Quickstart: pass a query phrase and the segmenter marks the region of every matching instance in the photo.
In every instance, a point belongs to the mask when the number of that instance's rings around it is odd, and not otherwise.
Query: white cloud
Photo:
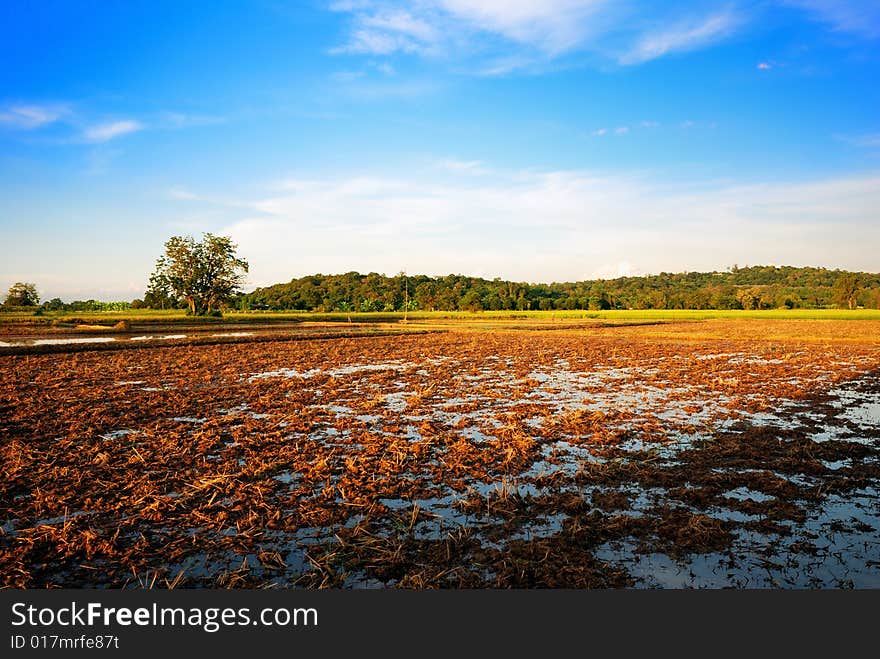
[[[121,120],[93,125],[84,131],[83,136],[86,141],[96,143],[105,142],[121,136],[142,130],[146,127],[137,120]]]
[[[361,3],[354,7],[336,4],[331,7],[334,11],[355,12],[352,30],[347,43],[330,50],[331,54],[361,54],[385,56],[399,52],[426,55],[437,54],[439,45],[445,38],[431,13],[421,16],[415,16],[402,5],[398,8],[392,3],[371,2]]]
[[[23,130],[32,130],[56,122],[68,112],[67,107],[62,105],[45,105],[24,104],[10,106],[0,111],[0,124]]]
[[[240,218],[222,229],[239,243],[259,281],[279,281],[314,272],[374,271],[392,273],[404,267],[410,272],[483,274],[527,281],[575,280],[597,271],[611,275],[647,272],[719,269],[733,262],[808,264],[876,270],[875,247],[880,238],[875,209],[880,207],[880,175],[783,183],[689,187],[664,183],[645,176],[602,176],[580,171],[520,172],[493,172],[478,178],[454,178],[440,183],[415,177],[357,177],[334,180],[289,181],[264,198],[240,202]],[[293,250],[299,255],[292,267],[288,256]]]
[[[661,57],[670,53],[689,51],[714,43],[730,35],[740,23],[740,19],[729,10],[694,22],[690,21],[643,35],[632,49],[619,58],[620,63],[626,65],[638,64]]]
[[[579,45],[593,32],[600,12],[610,4],[605,0],[544,0],[537,2],[530,0],[440,0],[439,4],[454,17],[476,30],[499,34],[513,41],[534,46],[547,53],[556,54],[569,50]]]
[[[770,63],[766,62],[759,62],[756,67],[757,69],[762,70],[769,70],[773,67]]]
[[[180,200],[176,212],[152,220],[170,233],[207,231],[232,236],[251,265],[251,281],[269,284],[308,274],[362,271],[439,274],[458,273],[536,282],[562,281],[643,273],[720,270],[733,263],[809,265],[877,271],[876,246],[880,241],[875,209],[880,208],[880,172],[839,178],[740,185],[714,183],[670,184],[647,174],[603,175],[582,171],[513,171],[439,178],[432,167],[421,176],[410,173],[394,176],[357,176],[334,179],[287,179],[262,188],[266,192],[251,198],[224,198],[228,190],[202,191],[180,186],[169,193]],[[52,273],[34,271],[32,252],[12,249],[1,269],[15,282],[23,271],[50,296],[81,297],[71,290],[82,285],[85,297],[100,296],[101,282],[127,280],[139,271],[140,289],[122,297],[140,296],[162,246],[155,232],[144,232],[139,249],[120,255],[112,248],[113,235],[90,239],[109,258],[97,275],[82,263],[87,250],[76,224],[59,224],[60,238],[46,244],[42,261],[69,275],[52,284]],[[10,227],[12,242],[21,241],[19,225]],[[150,225],[146,218],[131,225]],[[139,218],[138,207],[128,210]]]
[[[599,137],[606,135],[609,131],[605,128],[601,128],[594,131],[593,131],[592,135]]]
[[[394,12],[366,16],[362,19],[362,23],[366,28],[404,35],[422,42],[432,42],[438,40],[439,34],[436,28],[424,20],[414,17],[406,11],[392,11]]]
[[[630,129],[628,126],[620,126],[615,129],[615,134],[620,136],[629,133]]]

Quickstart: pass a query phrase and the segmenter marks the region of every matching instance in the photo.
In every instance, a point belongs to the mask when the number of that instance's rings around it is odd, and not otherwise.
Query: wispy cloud
[[[437,28],[428,22],[405,11],[399,10],[379,14],[367,15],[362,18],[362,23],[365,28],[382,32],[401,35],[425,43],[436,42],[440,36]]]
[[[588,19],[608,4],[607,0],[545,0],[538,2],[523,0],[425,0],[415,3],[376,0],[371,2],[339,3],[331,5],[332,10],[353,13],[352,26],[348,41],[331,52],[338,53],[363,53],[377,55],[388,55],[398,52],[445,56],[454,45],[463,45],[468,37],[478,33],[493,35],[552,54],[557,54],[571,49],[580,44],[591,31]]]
[[[449,158],[438,161],[437,165],[442,169],[459,174],[482,175],[487,174],[488,170],[483,162],[479,160],[471,160],[465,161],[452,158]]]
[[[513,41],[535,47],[548,54],[558,54],[572,49],[582,44],[587,37],[594,33],[600,22],[601,11],[609,7],[607,0],[544,0],[537,2],[526,0],[441,0],[438,4],[454,18],[475,30],[497,34]]]
[[[757,69],[762,70],[769,70],[773,67],[770,63],[766,62],[759,62],[756,66]]]
[[[66,105],[48,105],[22,104],[20,105],[12,105],[0,110],[0,124],[22,130],[32,130],[54,123],[70,112]]]
[[[373,64],[376,70],[383,74],[387,76],[393,76],[397,74],[396,69],[392,65],[387,62],[378,62]]]
[[[602,137],[608,135],[612,135],[620,137],[628,135],[632,133],[639,132],[639,129],[646,130],[656,129],[660,127],[660,123],[656,121],[643,120],[635,124],[629,125],[621,125],[611,130],[605,127],[600,128],[592,131],[588,134],[595,137]]]
[[[225,124],[228,120],[224,117],[211,115],[191,114],[179,112],[164,112],[159,115],[159,119],[158,123],[160,127],[165,128],[177,129],[202,126],[212,126]]]
[[[619,62],[624,65],[640,64],[675,52],[686,52],[715,43],[727,37],[739,26],[741,19],[730,10],[694,21],[682,22],[670,28],[665,28],[643,35],[632,49],[619,58]]]
[[[333,79],[338,85],[339,92],[344,96],[361,101],[405,100],[425,97],[436,93],[444,87],[440,81],[420,79],[401,79],[387,78],[379,80],[367,78],[366,76],[354,76],[346,79]]]
[[[333,54],[347,53],[352,54],[387,55],[398,52],[415,53],[426,55],[436,53],[442,36],[438,28],[426,19],[414,16],[406,10],[380,5],[372,8],[372,11],[361,11],[362,7],[353,8],[337,5],[333,7],[338,11],[356,11],[355,26],[347,43],[331,50]]]
[[[164,195],[171,200],[213,206],[229,208],[247,208],[252,209],[253,205],[249,202],[245,202],[237,200],[228,196],[219,195],[217,196],[205,195],[194,192],[188,188],[180,185],[176,185],[164,191]],[[280,189],[285,189],[282,185]]]
[[[87,176],[101,176],[105,175],[110,171],[113,161],[120,157],[124,153],[121,149],[109,147],[105,145],[99,145],[89,150],[86,156],[85,166],[83,173]]]
[[[333,54],[364,54],[374,56],[391,56],[405,54],[444,58],[455,61],[469,60],[471,74],[494,76],[529,70],[570,54],[583,51],[597,58],[632,66],[671,53],[709,46],[733,32],[744,20],[730,7],[723,12],[701,17],[675,15],[682,8],[635,8],[632,3],[602,0],[421,0],[415,3],[398,0],[365,0],[331,4],[333,10],[350,14],[350,25],[345,42],[332,50]]]
[[[835,135],[836,139],[851,145],[863,148],[876,149],[880,148],[880,132],[876,133],[870,133],[858,135]]]
[[[335,71],[330,74],[330,79],[335,82],[344,83],[349,83],[364,78],[366,74],[362,71]]]
[[[871,39],[880,38],[880,4],[874,0],[780,0],[781,4],[803,10],[816,20],[828,25],[834,31],[852,34]]]
[[[15,129],[29,131],[56,124],[64,125],[71,134],[67,137],[58,137],[57,143],[103,143],[124,135],[148,129],[181,129],[202,126],[219,125],[227,122],[227,118],[219,116],[168,111],[151,114],[148,123],[135,119],[125,119],[110,121],[96,121],[94,114],[89,109],[73,103],[38,104],[34,103],[19,103],[0,108],[0,127],[6,126]]]
[[[477,76],[488,77],[503,77],[515,72],[525,71],[534,66],[535,62],[534,56],[523,54],[513,54],[493,58],[476,66],[472,72]]]
[[[349,42],[343,46],[331,49],[331,54],[340,54],[344,53],[353,54],[388,55],[399,51],[407,53],[427,52],[427,49],[418,43],[401,35],[395,35],[372,30],[357,30],[353,34]]]
[[[94,125],[85,129],[83,133],[83,137],[85,141],[95,143],[105,142],[121,136],[143,130],[145,127],[142,123],[136,120],[118,120]]]
[[[201,201],[203,198],[183,187],[176,186],[168,189],[168,195],[171,199],[181,201]]]

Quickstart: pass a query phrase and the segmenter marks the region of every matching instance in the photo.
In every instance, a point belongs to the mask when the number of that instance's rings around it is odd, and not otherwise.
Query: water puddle
[[[742,501],[747,501],[762,502],[771,501],[775,499],[773,496],[767,495],[762,492],[750,489],[744,486],[742,486],[724,493],[724,497]]]
[[[127,429],[118,429],[102,435],[100,436],[106,440],[113,440],[118,439],[127,435],[133,434],[137,434],[139,432],[137,430]]]
[[[117,343],[134,342],[139,343],[146,342],[180,340],[190,338],[190,334],[177,333],[178,334],[122,336],[102,336],[80,337],[50,338],[37,338],[15,341],[0,341],[0,348],[19,348],[33,346],[44,346]],[[208,335],[219,338],[230,338],[254,336],[256,332],[222,332]]]
[[[466,529],[481,547],[503,552],[516,543],[558,539],[562,547],[581,531],[595,558],[628,571],[639,587],[838,587],[850,580],[860,586],[879,582],[880,524],[877,489],[844,490],[850,473],[870,462],[857,452],[844,457],[832,443],[842,440],[876,445],[880,419],[880,396],[845,384],[812,401],[736,397],[729,379],[762,360],[733,352],[680,357],[709,363],[722,387],[688,382],[663,368],[597,367],[577,358],[515,361],[496,357],[469,366],[446,358],[360,362],[341,366],[306,368],[296,360],[276,369],[247,372],[276,365],[274,357],[232,373],[233,391],[200,411],[204,417],[176,416],[169,420],[191,426],[180,431],[207,434],[200,424],[224,426],[215,452],[205,456],[264,479],[259,491],[290,509],[328,499],[332,515],[317,518],[333,526],[266,530],[260,541],[284,558],[277,581],[310,569],[307,546],[331,543],[371,522],[370,535],[445,542],[454,530]],[[292,428],[271,439],[283,445],[272,457],[303,451],[309,460],[269,463],[261,473],[250,444],[255,437],[266,439],[265,425],[250,420],[289,417]],[[194,555],[174,567],[205,578],[241,565],[242,555]],[[350,570],[345,583],[359,588],[385,585],[357,568]],[[296,396],[272,398],[273,378],[292,378]],[[821,457],[778,456],[773,452],[787,441]],[[767,443],[767,454],[736,445],[736,437]],[[139,386],[144,391],[164,391],[141,380],[119,380],[115,386]],[[99,436],[115,441],[139,431],[123,428]],[[311,470],[312,457],[328,464],[318,480]],[[688,552],[693,535],[710,538],[705,545]],[[139,341],[185,338],[186,334],[131,338]],[[346,476],[364,470],[369,479],[345,483]],[[252,332],[227,332],[211,336],[249,336]],[[170,406],[160,417],[190,409]],[[243,556],[252,565],[261,564],[258,554]],[[237,505],[233,494],[217,505]],[[245,400],[267,413],[252,411]]]
[[[326,370],[316,368],[305,371],[284,367],[272,370],[252,374],[248,377],[248,381],[277,377],[309,379],[318,375],[324,374],[332,378],[336,378],[361,373],[388,371],[404,371],[412,368],[417,365],[408,362],[392,361],[391,362],[379,363],[358,364]]]
[[[82,337],[80,338],[50,339],[36,339],[29,342],[19,342],[8,344],[14,347],[32,345],[36,346],[47,345],[62,345],[89,344],[110,343],[117,339],[110,337]]]

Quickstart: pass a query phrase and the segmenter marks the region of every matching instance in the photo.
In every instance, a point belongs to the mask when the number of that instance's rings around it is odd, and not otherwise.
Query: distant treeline
[[[880,308],[880,274],[851,272],[809,267],[754,266],[741,268],[735,266],[724,272],[663,273],[656,275],[564,283],[538,284],[452,275],[437,277],[418,275],[388,277],[377,273],[362,274],[351,272],[339,275],[314,275],[267,287],[239,296],[233,305],[240,309],[298,310],[309,311],[401,311],[406,304],[409,310],[478,311],[482,310],[659,309],[745,309],[855,307]]]
[[[437,277],[418,275],[388,277],[375,273],[308,276],[235,296],[229,306],[242,310],[289,310],[331,312],[384,312],[408,310],[445,311],[517,310],[699,309],[852,308],[880,308],[880,273],[853,272],[807,267],[754,266],[741,268],[734,266],[726,271],[705,273],[690,272],[565,283],[538,284],[452,275]],[[30,310],[75,312],[118,311],[133,309],[182,309],[187,306],[180,301],[148,291],[143,299],[107,302],[94,300],[66,302],[56,298],[42,302],[19,304],[9,295],[0,311]]]
[[[119,301],[104,302],[91,299],[86,301],[76,300],[69,303],[65,303],[58,297],[43,303],[42,307],[47,310],[54,311],[121,311],[136,308],[143,308],[143,303],[139,300],[134,300],[133,302]]]
[[[75,300],[71,302],[65,302],[57,297],[39,304],[27,304],[23,305],[12,303],[8,300],[0,306],[0,311],[23,311],[40,313],[46,311],[81,312],[116,311],[122,311],[140,308],[147,308],[143,301],[138,299],[131,302],[125,301],[115,301],[105,302],[92,299],[84,301],[80,300]]]

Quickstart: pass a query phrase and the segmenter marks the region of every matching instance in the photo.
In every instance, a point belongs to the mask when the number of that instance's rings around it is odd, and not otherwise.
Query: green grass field
[[[832,320],[880,320],[880,310],[870,309],[849,310],[837,309],[778,309],[761,311],[677,310],[551,311],[411,312],[406,315],[409,323],[486,323],[518,321],[541,323],[588,320],[612,323],[749,319]],[[307,322],[339,322],[376,323],[401,322],[405,316],[402,312],[346,313],[273,312],[251,311],[245,312],[229,311],[221,318],[198,318],[187,316],[183,310],[128,310],[100,312],[47,312],[37,317],[31,312],[0,312],[0,324],[24,324],[47,325],[79,322],[109,325],[124,320],[140,324],[189,324]]]

